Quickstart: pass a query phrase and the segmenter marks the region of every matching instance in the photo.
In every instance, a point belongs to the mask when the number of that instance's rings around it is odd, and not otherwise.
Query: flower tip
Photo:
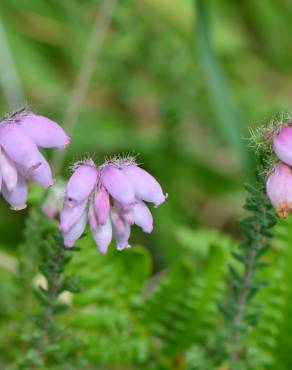
[[[107,251],[108,247],[99,247],[98,249],[101,254],[104,255],[108,252]]]
[[[161,205],[161,204],[165,202],[165,201],[168,197],[168,193],[164,194],[166,195],[162,194],[162,195],[158,201],[154,204],[154,208],[156,208]]]
[[[69,231],[68,230],[62,223],[61,223],[59,227],[60,232],[63,234],[64,234]]]
[[[74,241],[68,240],[67,241],[65,238],[64,243],[65,248],[72,248],[74,245]]]
[[[127,243],[118,243],[117,246],[117,250],[119,251],[123,251],[121,250],[132,248],[130,247],[132,246]]]
[[[11,210],[18,211],[20,211],[27,208],[27,204],[25,204],[21,206],[17,206],[11,207]]]
[[[63,150],[67,148],[68,144],[69,145],[71,141],[71,136],[67,135],[66,138],[66,140],[62,148],[60,149],[64,149]]]
[[[153,229],[153,228],[152,224],[151,227],[146,227],[148,228],[144,227],[143,229],[143,232],[148,234],[152,233]]]

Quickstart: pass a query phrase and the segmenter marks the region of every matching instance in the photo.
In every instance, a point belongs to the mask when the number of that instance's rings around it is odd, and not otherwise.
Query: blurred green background
[[[192,0],[123,0],[115,4],[112,19],[94,63],[94,70],[73,134],[73,140],[66,153],[65,175],[66,167],[73,160],[93,153],[100,162],[104,156],[123,152],[140,153],[139,161],[159,179],[169,196],[167,203],[160,209],[154,211],[156,228],[152,238],[156,240],[154,252],[163,264],[175,257],[177,247],[168,245],[180,225],[196,226],[203,225],[234,231],[234,218],[239,214],[242,201],[242,182],[253,170],[247,150],[247,128],[261,122],[272,113],[291,108],[290,91],[292,54],[290,44],[292,33],[292,3],[282,0],[232,2],[219,0],[204,2],[197,7]],[[96,1],[81,1],[3,0],[0,6],[1,13],[0,52],[1,95],[0,106],[3,114],[26,102],[34,110],[62,123],[100,2]],[[8,211],[7,205],[1,202],[1,243],[13,245],[19,238],[23,215],[15,215]],[[151,238],[147,237],[142,243],[152,245]],[[137,235],[135,240],[140,241],[143,236]]]
[[[153,234],[146,235],[135,229],[132,234],[131,244],[141,244],[150,250],[154,260],[154,272],[174,264],[181,254],[181,245],[191,243],[191,231],[199,229],[216,229],[238,238],[239,234],[236,219],[241,215],[244,196],[243,182],[251,178],[254,169],[253,158],[248,149],[248,128],[262,123],[274,113],[291,109],[292,55],[292,2],[284,0],[252,0],[238,1],[218,0],[202,1],[180,0],[121,0],[109,1],[113,14],[108,16],[108,25],[100,23],[94,36],[100,39],[97,56],[93,55],[90,62],[93,67],[85,97],[81,100],[72,134],[72,141],[66,152],[63,174],[68,179],[68,166],[75,160],[91,155],[99,162],[106,156],[122,153],[139,154],[138,161],[156,177],[169,197],[163,206],[153,211],[155,226]],[[2,115],[26,103],[36,112],[47,116],[62,124],[69,122],[68,109],[88,44],[93,25],[100,11],[108,11],[102,1],[82,0],[1,0],[0,7],[0,107]],[[0,202],[0,247],[12,254],[21,239],[26,212],[12,213],[5,202]],[[51,159],[54,153],[48,152]]]
[[[238,215],[242,201],[242,181],[250,169],[246,147],[247,127],[252,126],[276,111],[290,108],[290,90],[292,53],[290,49],[292,5],[286,1],[247,1],[243,2],[215,1],[204,2],[204,9],[196,9],[195,2],[187,0],[168,1],[164,0],[124,0],[116,3],[111,22],[96,60],[93,75],[74,130],[72,143],[66,153],[66,167],[72,160],[93,153],[100,162],[104,156],[123,152],[140,153],[139,161],[158,178],[169,197],[164,207],[155,211],[155,253],[165,262],[176,254],[176,247],[169,248],[168,242],[181,224],[190,226],[207,225],[225,230],[234,229],[234,217]],[[82,61],[93,23],[100,4],[95,1],[79,1],[3,0],[1,4],[1,97],[0,104],[3,114],[27,102],[32,109],[62,123],[75,80]],[[13,245],[21,234],[14,231],[21,228],[23,215],[10,214],[4,201],[1,205],[1,243]],[[151,245],[151,239],[147,237],[144,244]],[[135,237],[140,241],[141,235]]]

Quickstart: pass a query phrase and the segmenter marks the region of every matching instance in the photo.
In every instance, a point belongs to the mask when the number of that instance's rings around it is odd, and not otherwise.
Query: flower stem
[[[41,245],[39,270],[46,280],[46,286],[40,286],[34,290],[34,295],[40,307],[39,313],[33,316],[33,325],[25,335],[26,347],[25,355],[19,357],[18,362],[19,368],[31,369],[42,368],[49,363],[57,363],[61,359],[57,357],[58,349],[62,347],[62,339],[64,336],[64,329],[54,317],[68,308],[68,305],[61,302],[59,298],[61,293],[67,291],[72,293],[80,290],[80,282],[78,277],[65,274],[66,268],[72,257],[69,251],[64,248],[61,236],[58,233],[50,235]],[[64,354],[64,361],[69,361],[71,354]]]
[[[263,177],[259,177],[255,187],[247,185],[247,189],[250,195],[247,199],[244,208],[251,213],[240,222],[241,230],[243,234],[243,240],[239,246],[239,250],[233,253],[236,260],[242,265],[242,269],[239,269],[239,264],[230,267],[232,278],[231,282],[232,292],[229,303],[224,311],[228,323],[231,323],[229,334],[229,345],[228,354],[230,365],[230,369],[234,370],[238,368],[238,363],[244,354],[246,349],[244,345],[243,338],[248,328],[252,328],[256,324],[258,317],[258,313],[252,301],[253,297],[258,290],[264,286],[266,282],[262,281],[256,271],[266,264],[261,259],[270,247],[270,239],[273,235],[271,230],[276,223],[278,219],[274,213],[265,192],[265,185]]]
[[[52,270],[50,276],[48,280],[48,286],[47,293],[48,301],[47,305],[43,309],[42,318],[40,328],[40,335],[36,347],[41,357],[47,344],[49,335],[48,335],[50,323],[52,322],[53,316],[53,310],[55,305],[57,301],[60,282],[59,267],[62,262],[63,254],[63,249],[62,245],[57,245],[57,246],[52,257],[52,262],[55,264],[56,268]]]
[[[249,249],[247,257],[247,261],[245,267],[243,283],[238,296],[237,306],[237,310],[234,317],[233,322],[233,327],[230,338],[231,343],[235,344],[239,342],[240,336],[240,328],[245,316],[245,308],[249,291],[249,288],[252,276],[254,270],[254,266],[256,257],[256,253],[255,249]],[[240,353],[240,346],[236,346],[230,353],[230,357],[231,363],[236,362]]]

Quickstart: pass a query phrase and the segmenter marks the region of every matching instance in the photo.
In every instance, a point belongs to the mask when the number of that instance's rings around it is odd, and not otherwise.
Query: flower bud
[[[98,175],[98,171],[96,167],[92,164],[82,163],[73,173],[73,174],[69,180],[66,188],[65,203],[70,206],[74,206],[78,204],[88,198],[92,191],[96,183]]]
[[[141,227],[144,232],[147,233],[151,233],[153,229],[153,218],[151,213],[148,207],[147,207],[143,201],[139,201],[134,207],[134,223],[140,227]]]
[[[291,166],[292,166],[292,126],[286,125],[282,125],[279,129],[278,133],[274,134],[272,141],[273,141],[273,147],[276,154],[279,159],[285,163]]]
[[[146,171],[134,164],[123,167],[122,171],[130,181],[134,189],[137,200],[138,199],[144,200],[144,201],[153,203],[156,206],[158,206],[164,202],[168,195],[164,195],[160,185],[156,179]]]
[[[87,220],[87,213],[85,210],[77,221],[69,230],[69,231],[63,234],[64,240],[64,246],[68,248],[71,248],[79,238],[80,238],[84,231],[86,226]]]
[[[86,200],[78,204],[73,207],[71,207],[65,204],[60,213],[60,229],[62,233],[67,233],[71,227],[75,224],[82,215],[86,208],[87,204],[87,200]]]
[[[105,223],[106,224],[98,225],[96,228],[92,227],[92,222],[90,218],[89,221],[94,239],[98,247],[99,251],[104,255],[107,251],[112,239],[112,225],[110,219],[109,215]]]
[[[18,179],[17,171],[16,167],[13,161],[7,156],[3,150],[2,150],[0,154],[0,173],[1,171],[3,181],[4,181],[7,188],[10,192],[14,190],[17,184],[17,177]]]
[[[266,186],[268,196],[272,204],[275,208],[277,213],[280,217],[287,217],[292,211],[292,172],[291,168],[287,165],[283,163],[280,163],[275,166],[274,170],[268,178]]]
[[[103,186],[99,186],[101,187],[95,192],[94,199],[94,207],[96,216],[99,224],[101,225],[105,225],[109,216],[110,208],[110,203],[109,196],[107,192]]]
[[[113,234],[116,241],[117,249],[118,250],[122,250],[126,248],[130,248],[128,241],[131,231],[130,226],[127,222],[122,219],[118,212],[114,209],[112,209],[111,212],[111,217],[113,230]]]
[[[19,174],[17,183],[15,188],[11,191],[8,190],[5,184],[5,182],[2,183],[2,194],[5,199],[10,205],[12,210],[21,210],[26,208],[27,194],[28,194],[27,185],[25,179],[20,175]]]
[[[70,141],[70,137],[65,133],[62,127],[53,121],[43,116],[37,115],[29,112],[20,118],[20,122],[19,124],[23,132],[32,139],[37,146],[44,148],[51,148],[55,147],[57,148],[64,149],[68,145]]]
[[[133,187],[130,181],[125,175],[122,170],[114,166],[110,165],[106,165],[102,171],[102,182],[104,186],[108,192],[113,198],[121,203],[125,207],[129,206],[135,203],[135,195]]]
[[[64,185],[62,181],[58,180],[56,184],[52,187],[49,190],[48,195],[45,200],[42,207],[42,210],[46,216],[53,219],[54,218],[59,214],[63,206],[65,189],[64,190]]]
[[[22,165],[27,171],[32,171],[39,167],[42,163],[43,158],[41,154],[38,150],[35,144],[30,137],[26,135],[16,123],[8,123],[4,122],[0,127],[0,144],[4,149],[10,158],[18,164]]]

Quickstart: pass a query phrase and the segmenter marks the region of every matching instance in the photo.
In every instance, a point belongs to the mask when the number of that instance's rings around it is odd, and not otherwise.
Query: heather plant
[[[83,233],[88,219],[95,241],[101,253],[106,253],[113,235],[116,241],[118,251],[130,247],[128,241],[132,224],[138,225],[147,233],[151,233],[153,229],[153,219],[150,211],[144,202],[152,202],[156,207],[165,201],[166,197],[163,193],[159,183],[152,176],[137,165],[134,157],[129,156],[125,157],[115,157],[97,168],[92,159],[80,161],[73,166],[73,173],[67,184],[64,199],[64,206],[60,214],[60,229],[64,237],[64,245],[71,248]]]
[[[271,268],[264,259],[268,255],[271,246],[272,230],[280,217],[287,217],[291,210],[290,197],[291,170],[288,163],[276,163],[279,150],[274,141],[284,125],[281,120],[273,126],[273,135],[267,135],[270,126],[259,129],[251,138],[251,146],[257,148],[258,163],[255,184],[246,186],[249,195],[243,207],[251,214],[239,222],[243,238],[239,245],[231,249],[218,245],[207,244],[201,252],[189,252],[187,258],[180,261],[148,291],[149,268],[147,252],[140,250],[132,252],[121,258],[111,249],[109,261],[102,256],[108,250],[113,235],[119,251],[129,247],[130,226],[136,224],[149,233],[153,228],[153,217],[144,202],[152,202],[156,207],[167,199],[156,179],[137,165],[134,157],[115,157],[98,166],[90,159],[77,162],[73,167],[73,172],[60,197],[60,187],[50,193],[42,206],[44,196],[36,198],[26,230],[26,241],[21,248],[22,256],[18,279],[26,283],[25,295],[32,295],[40,307],[33,313],[26,305],[24,311],[28,322],[22,317],[19,324],[23,334],[16,339],[25,350],[9,365],[12,369],[65,367],[66,365],[92,368],[94,361],[106,365],[112,361],[118,364],[133,364],[147,368],[174,367],[181,361],[186,368],[192,368],[192,364],[187,365],[191,358],[199,366],[225,366],[229,369],[254,368],[254,354],[250,352],[248,342],[261,323],[261,307],[256,297],[270,285],[261,271],[265,267]],[[96,287],[82,272],[82,267],[88,257],[92,260],[96,259],[98,267],[89,264],[89,268],[99,269],[104,286],[99,279]],[[88,245],[93,242],[88,236],[82,237],[86,229],[87,220],[101,255],[89,253]],[[144,272],[142,280],[132,286],[132,263]],[[115,343],[119,330],[123,333],[125,343],[112,346],[111,341]],[[101,333],[98,337],[94,332],[84,339],[83,325],[86,330],[94,328]],[[75,262],[71,260],[70,251],[77,251],[81,248],[86,256],[75,256]],[[108,263],[118,267],[116,276],[107,276],[114,271],[106,269]],[[207,264],[200,272],[198,261],[207,257]],[[44,280],[36,289],[33,282],[38,276]],[[120,313],[120,300],[127,302],[124,313]],[[108,323],[99,317],[104,314],[110,316]],[[111,347],[108,357],[103,354],[107,345]],[[74,265],[78,266],[80,277],[76,275]],[[37,270],[33,262],[39,265],[39,275],[35,275]],[[74,333],[72,338],[66,336],[72,329]],[[119,279],[121,274],[127,274],[124,281]],[[60,225],[56,218],[60,209]],[[290,151],[289,145],[281,153]],[[257,360],[257,367],[265,362]],[[220,309],[223,314],[224,322],[220,318]],[[132,354],[124,357],[125,350]],[[290,138],[283,137],[284,144]],[[216,333],[217,338],[212,337],[211,332]],[[79,345],[83,351],[79,356]],[[161,341],[152,343],[155,338]],[[81,291],[81,282],[85,285]]]
[[[292,154],[292,114],[281,114],[259,128],[256,123],[277,111],[290,110],[292,9],[288,1],[246,2],[187,0],[111,0],[58,2],[6,0],[0,3],[0,110],[14,112],[5,115],[0,124],[0,165],[1,191],[5,201],[0,199],[0,369],[123,370],[291,370],[292,289],[291,158]],[[39,113],[17,108],[26,104],[26,99]],[[141,153],[123,156],[118,153]],[[247,126],[252,126],[249,139]]]

